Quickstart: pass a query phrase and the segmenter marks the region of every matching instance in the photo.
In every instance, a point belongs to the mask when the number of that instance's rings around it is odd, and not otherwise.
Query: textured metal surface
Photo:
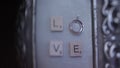
[[[104,17],[104,20],[102,24],[102,29],[104,36],[104,53],[106,61],[104,61],[105,63],[104,68],[120,68],[120,0],[104,0],[104,4],[102,9],[102,13]]]
[[[99,57],[98,52],[98,36],[97,27],[98,29],[97,23],[97,19],[98,21],[97,16],[97,1],[95,0],[91,0],[92,2],[92,15],[93,15],[92,19],[93,23],[94,21],[92,29],[93,31],[92,30],[93,34],[92,36],[93,36],[92,42],[93,40],[93,49],[94,57],[93,55],[94,60],[93,58],[94,62],[94,65],[93,63],[94,68],[98,68],[98,55]]]
[[[104,62],[105,58],[104,60],[103,47],[104,49],[103,44],[103,36],[101,28],[103,19],[103,17],[101,13],[103,2],[102,0],[93,0],[93,20],[94,24],[93,31],[94,29],[93,35],[94,33],[93,37],[93,41],[95,46],[93,47],[95,47],[94,50],[95,56],[94,54],[95,59],[94,57],[95,61],[94,67],[97,68],[104,68]]]
[[[120,23],[119,12],[120,6],[119,2],[120,2],[119,0],[93,0],[94,4],[94,10],[93,8],[94,12],[93,14],[94,16],[94,25],[95,23],[94,28],[94,39],[92,39],[96,41],[94,43],[96,47],[95,49],[97,50],[95,50],[96,58],[96,68],[120,68],[120,59],[119,55],[120,51],[120,43],[119,45],[120,39]]]
[[[33,39],[32,41],[32,30],[33,32],[32,25],[33,27],[32,20],[32,16],[33,12],[32,14],[33,8],[33,4],[32,6],[33,1],[31,0],[22,0],[22,2],[19,8],[17,19],[16,25],[17,31],[17,46],[16,47],[18,51],[17,50],[18,55],[18,59],[20,66],[18,67],[23,68],[33,68],[33,58],[32,45],[33,41],[32,43]]]

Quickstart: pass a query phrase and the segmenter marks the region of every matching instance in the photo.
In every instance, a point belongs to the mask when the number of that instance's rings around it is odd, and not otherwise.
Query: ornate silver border
[[[17,59],[19,63],[20,64],[18,64],[20,68],[35,68],[35,55],[34,57],[35,51],[34,53],[35,47],[35,37],[34,35],[35,31],[34,26],[35,28],[35,15],[34,17],[35,13],[35,0],[21,0],[22,4],[21,2],[20,4],[17,16],[16,27],[16,32],[17,30],[16,35],[16,43],[17,47],[16,45],[17,53]]]
[[[98,39],[97,35],[98,37],[97,27],[98,29],[97,24],[97,0],[92,0],[92,4],[93,6],[92,7],[93,11],[92,9],[93,14],[93,18],[92,16],[94,24],[93,29],[93,35],[94,33],[93,38],[94,44],[93,42],[94,48],[93,46],[94,50],[94,57],[95,55],[94,61],[95,65],[94,63],[94,68],[98,68],[98,55],[99,57],[98,52]]]
[[[35,12],[36,8],[36,0],[33,0],[33,19],[32,17],[33,21],[32,20],[33,24],[33,29],[32,33],[33,41],[32,39],[33,45],[32,44],[33,48],[33,68],[36,68],[36,58],[35,51],[35,47],[36,43],[35,45],[36,39],[35,41],[36,38],[35,37],[36,33],[35,35],[36,31],[35,26],[36,28],[35,23],[36,21],[35,20],[36,10]]]
[[[119,19],[120,15],[119,17],[120,7],[120,1],[118,0],[92,0],[93,2],[93,14],[94,18],[93,16],[94,27],[93,34],[94,34],[93,38],[95,47],[94,49],[95,55],[95,68],[120,68],[120,17]],[[116,60],[117,58],[117,62]],[[113,24],[114,23],[116,24]],[[116,26],[118,27],[115,27]]]
[[[104,51],[105,60],[107,60],[103,62],[105,62],[104,67],[105,68],[120,68],[120,38],[119,40],[120,36],[120,0],[104,0],[104,3],[102,7],[102,12],[104,19],[101,27],[103,32],[103,37],[104,35],[103,39],[104,43],[104,50],[103,53]]]
[[[93,4],[92,5],[93,20],[94,24],[93,31],[94,50],[95,62],[94,68],[118,68],[120,67],[116,67],[116,60],[114,59],[118,59],[118,65],[120,62],[120,52],[116,51],[114,51],[117,47],[119,51],[120,50],[119,45],[120,47],[120,35],[119,31],[120,25],[119,27],[120,23],[118,22],[120,19],[120,18],[115,18],[117,17],[113,15],[115,15],[120,12],[118,9],[120,9],[120,5],[115,2],[120,0],[91,0]],[[21,67],[24,68],[36,68],[36,64],[35,47],[35,13],[35,4],[36,0],[24,0],[22,1],[26,1],[20,6],[19,11],[17,23],[17,31],[18,35],[17,36],[18,46],[16,47],[18,51],[18,57],[22,57],[20,59],[21,63]],[[113,22],[117,22],[119,23],[115,25],[118,25],[117,29],[115,29],[114,25],[111,23],[115,23]],[[31,48],[26,48],[29,46]],[[27,56],[32,56],[28,58]],[[114,11],[117,11],[115,14]],[[107,6],[110,5],[112,6]],[[118,3],[120,3],[119,1]],[[119,17],[119,13],[118,16]],[[32,33],[29,33],[30,32]]]

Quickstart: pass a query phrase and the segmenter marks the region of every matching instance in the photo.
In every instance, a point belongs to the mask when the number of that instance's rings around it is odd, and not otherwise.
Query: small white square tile
[[[50,41],[50,45],[49,52],[50,56],[63,56],[63,41]]]
[[[81,45],[79,41],[74,41],[70,42],[70,46],[69,44],[70,48],[70,56],[82,56],[82,54]]]
[[[63,20],[62,16],[55,16],[51,17],[51,31],[63,31]]]

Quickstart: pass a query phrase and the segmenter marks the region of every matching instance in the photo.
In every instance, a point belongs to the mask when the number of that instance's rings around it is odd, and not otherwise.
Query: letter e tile
[[[70,48],[70,56],[81,56],[82,51],[81,50],[81,46],[79,41],[74,41],[70,42],[70,46],[69,44]]]

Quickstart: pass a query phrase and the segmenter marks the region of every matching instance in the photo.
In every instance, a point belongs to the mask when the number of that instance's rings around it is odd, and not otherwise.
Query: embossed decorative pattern
[[[104,68],[120,68],[120,0],[104,0],[103,8],[102,9],[102,13],[104,17],[104,20],[102,24],[102,29],[104,36],[104,53],[106,61],[105,62]]]
[[[32,42],[33,44],[32,39],[32,28],[33,30],[32,25],[33,22],[32,21],[32,16],[33,6],[32,8],[33,4],[32,5],[33,1],[34,0],[22,0],[20,4],[17,17],[16,26],[17,36],[16,34],[17,38],[16,36],[17,40],[16,38],[17,42],[17,47],[16,45],[17,50],[18,58],[17,56],[18,60],[20,66],[18,67],[23,68],[33,68],[33,60],[32,56],[33,58],[32,49]]]

